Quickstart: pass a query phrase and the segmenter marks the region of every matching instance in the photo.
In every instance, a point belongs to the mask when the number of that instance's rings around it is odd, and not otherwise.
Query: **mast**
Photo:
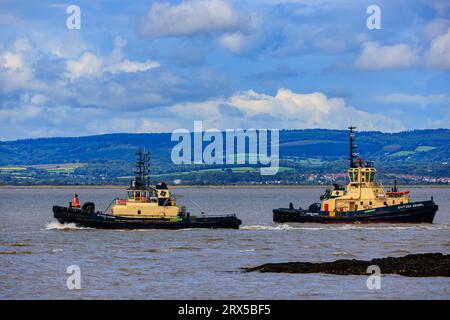
[[[356,145],[354,144],[355,140],[355,135],[354,130],[357,127],[351,126],[349,128],[348,126],[349,132],[349,154],[350,168],[356,168],[355,161],[355,159],[357,155],[358,154],[354,152],[356,149]]]
[[[145,189],[149,187],[149,164],[150,156],[149,152],[143,151],[141,147],[138,148],[140,149],[136,153],[137,156],[136,167],[134,171],[135,176],[134,183],[133,187],[140,189]]]

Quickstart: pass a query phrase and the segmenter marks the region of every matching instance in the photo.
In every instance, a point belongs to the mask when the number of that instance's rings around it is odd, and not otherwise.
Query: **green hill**
[[[141,146],[151,151],[152,173],[155,179],[176,180],[189,184],[270,183],[329,183],[327,175],[345,172],[348,162],[348,131],[342,130],[308,129],[310,130],[285,130],[280,132],[280,172],[274,176],[261,176],[255,166],[243,165],[226,166],[222,165],[174,165],[170,157],[172,149],[178,142],[172,142],[170,133],[128,134],[112,134],[82,137],[60,138],[42,138],[0,142],[0,184],[80,184],[127,183],[132,171],[137,146]],[[364,159],[374,160],[382,179],[389,180],[395,175],[405,182],[414,182],[418,176],[439,179],[450,177],[450,129],[436,129],[434,130],[417,130],[394,133],[370,132],[357,132],[358,151]]]

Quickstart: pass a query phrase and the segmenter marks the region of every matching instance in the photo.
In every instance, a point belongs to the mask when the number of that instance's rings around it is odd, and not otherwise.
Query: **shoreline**
[[[302,189],[325,188],[330,187],[330,185],[322,185],[319,184],[315,185],[170,185],[170,189],[187,188],[194,188],[201,189],[199,188],[212,189],[267,189],[274,188],[297,189]],[[128,188],[128,185],[0,185],[0,189],[124,189]],[[434,189],[435,188],[450,188],[450,185],[398,185],[399,188],[407,188],[411,189],[426,188]],[[385,188],[390,188],[392,185],[385,185]]]

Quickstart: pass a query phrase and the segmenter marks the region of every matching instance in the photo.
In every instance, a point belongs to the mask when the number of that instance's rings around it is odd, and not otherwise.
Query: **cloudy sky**
[[[192,128],[194,120],[203,120],[208,128],[345,128],[350,121],[365,130],[397,131],[418,128],[450,128],[450,0],[393,0],[385,1],[343,0],[273,0],[233,1],[229,0],[135,1],[79,1],[75,2],[0,0],[0,140],[56,136],[75,136],[117,132],[167,132],[177,128]],[[376,3],[381,9],[381,30],[369,30],[366,25],[367,7]],[[77,4],[81,10],[81,29],[67,29],[67,6]]]

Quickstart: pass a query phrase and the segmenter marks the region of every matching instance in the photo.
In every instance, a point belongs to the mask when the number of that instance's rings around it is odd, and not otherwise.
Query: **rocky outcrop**
[[[367,275],[367,268],[371,265],[375,265],[379,267],[382,274],[396,274],[404,276],[417,277],[450,277],[450,255],[444,255],[441,253],[427,253],[425,254],[412,254],[401,257],[393,257],[374,259],[369,261],[359,260],[337,260],[333,262],[314,263],[306,262],[271,263],[249,268],[242,268],[248,272],[256,271],[263,272],[290,273],[324,273],[342,275]]]

